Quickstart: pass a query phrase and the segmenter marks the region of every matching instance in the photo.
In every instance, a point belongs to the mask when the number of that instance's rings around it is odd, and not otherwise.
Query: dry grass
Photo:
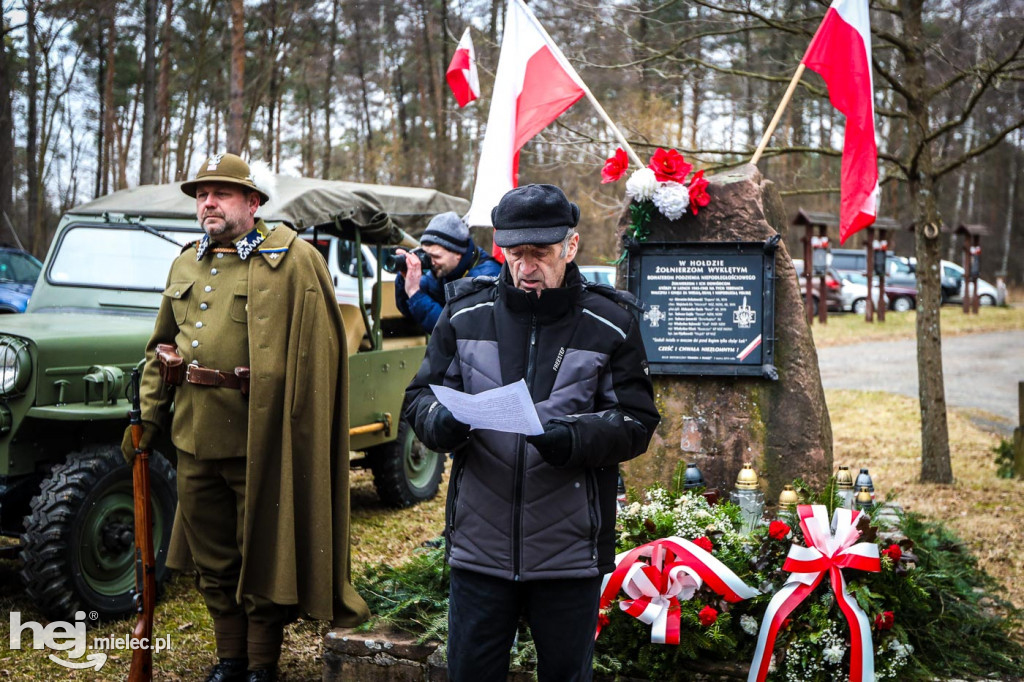
[[[1024,526],[1024,481],[996,478],[993,449],[999,438],[974,426],[962,413],[950,412],[950,440],[955,483],[946,487],[918,483],[920,466],[919,416],[916,399],[882,393],[831,391],[826,393],[835,439],[835,463],[870,468],[879,497],[893,494],[904,508],[943,521],[960,534],[984,567],[1003,586],[1005,596],[1018,605],[1024,605],[1024,574],[1019,557],[1024,555],[1024,535],[1015,531]],[[436,499],[408,510],[385,510],[377,501],[368,472],[352,472],[353,572],[385,562],[396,563],[409,556],[421,543],[437,536],[442,528],[444,487]],[[189,578],[179,577],[172,583],[158,609],[157,635],[170,634],[174,651],[157,658],[155,679],[175,682],[201,679],[214,660],[210,619]],[[131,658],[123,653],[109,662],[101,671],[58,671],[41,650],[12,651],[5,649],[0,657],[0,680],[123,680]],[[281,664],[281,679],[286,682],[320,679],[322,637],[328,625],[303,621],[288,627]],[[0,561],[0,611],[21,611],[23,620],[40,618],[19,588],[14,561]],[[126,635],[130,629],[129,620],[98,626],[89,636]],[[8,641],[8,623],[0,621],[0,641]]]
[[[888,311],[885,322],[866,323],[863,316],[852,314],[830,314],[826,324],[822,325],[815,320],[811,328],[816,346],[820,348],[872,341],[887,341],[916,338],[916,312],[897,313]],[[941,309],[941,330],[944,337],[986,332],[1024,329],[1024,306],[1017,305],[1012,307],[982,307],[978,314],[965,315],[959,307],[946,306]]]
[[[949,415],[949,436],[954,482],[951,486],[919,483],[921,446],[919,404],[914,398],[879,392],[827,391],[826,396],[833,427],[835,465],[848,464],[855,473],[857,467],[869,467],[878,497],[892,495],[903,508],[943,522],[958,534],[979,560],[980,566],[1000,582],[1007,598],[1019,607],[1024,607],[1024,535],[1016,530],[1024,526],[1024,480],[997,478],[993,448],[1001,441],[999,435],[976,428],[965,412],[951,411]]]

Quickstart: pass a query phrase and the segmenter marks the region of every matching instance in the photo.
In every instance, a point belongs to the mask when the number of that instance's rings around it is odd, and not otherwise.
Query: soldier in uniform
[[[330,275],[320,254],[285,225],[272,230],[254,214],[269,197],[254,181],[247,163],[234,154],[219,154],[211,157],[181,190],[196,199],[197,216],[206,235],[186,247],[172,265],[146,357],[141,388],[144,449],[160,431],[168,429],[177,451],[178,506],[167,563],[173,569],[198,572],[198,586],[213,620],[218,659],[207,682],[275,680],[285,623],[300,614],[350,627],[366,619],[369,610],[349,582],[348,422],[345,333]],[[127,461],[135,456],[128,430],[122,447]]]

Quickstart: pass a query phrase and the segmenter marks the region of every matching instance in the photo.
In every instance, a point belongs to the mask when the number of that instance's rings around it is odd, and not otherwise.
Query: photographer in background
[[[418,323],[426,333],[431,333],[440,315],[445,302],[445,284],[464,277],[497,276],[502,266],[482,249],[473,243],[467,226],[455,212],[446,212],[432,218],[420,240],[422,253],[410,253],[400,250],[396,252],[404,257],[404,269],[399,258],[399,273],[395,281],[396,304],[401,312]]]

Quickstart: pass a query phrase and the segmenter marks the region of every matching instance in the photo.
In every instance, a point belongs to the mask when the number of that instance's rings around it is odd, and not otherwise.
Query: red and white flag
[[[491,211],[506,192],[517,186],[519,151],[526,142],[584,96],[587,87],[522,0],[510,0],[508,8],[485,136],[482,143],[471,207],[464,220],[471,226],[491,226]]]
[[[868,0],[833,0],[802,61],[804,65],[820,74],[826,82],[832,104],[847,117],[841,168],[840,240],[842,244],[852,234],[874,223],[877,214],[878,184],[877,149],[875,135]]]
[[[475,52],[470,33],[471,28],[467,27],[457,47],[446,73],[446,79],[457,101],[460,108],[465,106],[479,97],[480,89]]]

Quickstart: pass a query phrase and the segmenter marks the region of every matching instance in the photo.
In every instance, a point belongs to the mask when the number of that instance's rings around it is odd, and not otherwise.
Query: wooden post
[[[978,272],[972,271],[973,292],[972,305],[972,310],[974,314],[979,314],[980,300],[979,290],[980,268],[980,235],[973,235],[973,247],[978,250],[978,255],[979,265]],[[973,265],[974,258],[972,254],[971,260]]]
[[[875,231],[873,227],[866,228],[867,233],[866,258],[866,276],[867,296],[865,312],[865,321],[871,324],[874,320],[874,311],[875,309],[873,291],[874,263],[874,257],[873,244]]]
[[[969,234],[965,234],[962,251],[962,263],[964,272],[963,283],[962,310],[964,314],[970,314],[970,288],[971,282],[970,259],[970,252],[971,238]]]
[[[809,223],[805,228],[805,236],[803,237],[804,247],[804,266],[805,288],[805,315],[809,325],[813,324],[814,314],[813,308],[812,258],[812,244],[813,228]]]
[[[1018,382],[1019,425],[1014,431],[1014,472],[1017,477],[1024,477],[1024,382]]]
[[[819,281],[819,308],[818,312],[819,320],[822,324],[827,324],[828,287],[826,283],[827,279],[827,266],[821,273]],[[819,226],[819,237],[823,239],[827,238],[827,226],[823,224]]]
[[[887,267],[887,229],[879,229],[879,243],[886,249],[880,252],[883,260],[882,272],[879,276],[879,286],[878,299],[879,303],[878,310],[878,322],[884,322],[887,308],[885,292],[885,282]]]

